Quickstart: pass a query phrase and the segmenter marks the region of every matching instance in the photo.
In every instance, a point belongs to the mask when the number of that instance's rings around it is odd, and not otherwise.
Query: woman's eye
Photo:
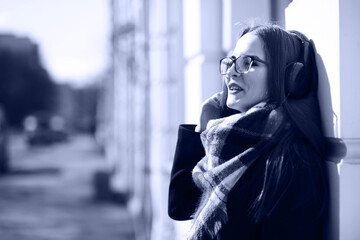
[[[247,67],[251,65],[252,60],[250,59],[246,59],[243,63],[243,65]]]
[[[231,67],[233,64],[233,62],[229,62],[231,61],[224,63],[229,67]]]

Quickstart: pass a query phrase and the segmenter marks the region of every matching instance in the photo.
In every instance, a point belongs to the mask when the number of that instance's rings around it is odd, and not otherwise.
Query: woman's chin
[[[238,111],[242,112],[244,111],[242,106],[243,105],[238,102],[231,101],[227,101],[226,105],[227,105],[228,108]]]

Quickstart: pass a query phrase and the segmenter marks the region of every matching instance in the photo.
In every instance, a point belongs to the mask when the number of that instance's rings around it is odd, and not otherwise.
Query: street
[[[92,138],[86,135],[72,137],[68,142],[45,146],[40,146],[33,148],[28,147],[21,136],[17,135],[11,138],[11,164],[12,174],[0,177],[0,240],[7,240],[126,240],[135,239],[132,220],[126,208],[120,204],[109,201],[99,201],[94,198],[94,189],[93,185],[94,173],[106,168],[106,162]]]

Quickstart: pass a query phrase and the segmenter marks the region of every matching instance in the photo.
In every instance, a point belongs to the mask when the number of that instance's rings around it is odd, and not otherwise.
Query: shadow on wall
[[[341,138],[335,138],[337,135],[338,126],[337,117],[333,110],[330,86],[329,80],[324,63],[321,57],[316,50],[316,62],[318,70],[318,96],[323,126],[323,131],[326,137],[327,142],[326,165],[330,189],[329,196],[330,196],[328,221],[326,225],[325,233],[326,239],[333,240],[339,240],[339,235],[339,180],[338,165],[341,159],[345,157],[346,153],[346,146]]]

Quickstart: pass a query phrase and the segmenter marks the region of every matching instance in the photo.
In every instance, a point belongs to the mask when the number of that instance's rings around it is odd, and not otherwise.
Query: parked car
[[[60,142],[67,140],[68,136],[66,130],[65,121],[63,117],[56,115],[54,115],[48,112],[41,112],[36,114],[26,117],[24,121],[24,127],[27,143],[32,146],[35,145],[45,145]]]

